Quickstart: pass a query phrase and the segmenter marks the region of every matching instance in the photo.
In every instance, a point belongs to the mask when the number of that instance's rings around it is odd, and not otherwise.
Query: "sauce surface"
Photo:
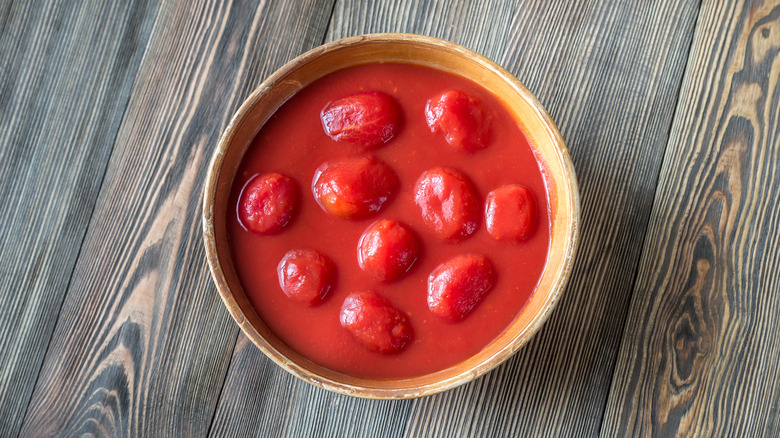
[[[398,378],[418,376],[444,369],[471,357],[490,343],[515,319],[536,287],[546,261],[550,236],[548,196],[540,168],[524,134],[497,98],[473,82],[449,73],[412,64],[380,63],[347,68],[320,79],[293,96],[265,124],[244,157],[231,190],[230,205],[236,207],[242,189],[255,175],[278,172],[296,181],[299,203],[291,220],[280,233],[272,235],[257,235],[243,228],[234,207],[228,213],[228,235],[236,272],[257,313],[286,344],[307,358],[334,371],[365,378]],[[450,167],[469,176],[483,204],[489,192],[503,185],[519,184],[528,188],[536,198],[538,215],[536,229],[527,239],[519,243],[494,240],[486,230],[484,212],[478,229],[469,237],[456,243],[442,241],[425,225],[414,199],[414,184],[423,172],[436,167]],[[327,214],[316,202],[311,191],[312,177],[323,162],[360,156],[374,156],[391,166],[400,181],[398,192],[376,215],[356,221]],[[369,149],[333,141],[324,131],[319,113],[329,102],[360,91],[381,91],[395,98],[403,111],[401,129],[388,143]],[[494,264],[496,285],[465,319],[451,323],[433,314],[427,305],[428,275],[441,263],[465,253],[483,254]],[[368,350],[340,325],[339,316],[342,304],[349,293],[374,291],[408,315],[414,330],[414,340],[398,354],[384,354]],[[404,276],[390,283],[382,283],[359,267],[357,254],[360,237],[368,226],[383,218],[405,223],[419,238],[421,250],[418,260]],[[449,90],[459,90],[479,100],[493,128],[488,146],[471,153],[453,148],[440,133],[432,133],[426,122],[425,107],[428,99]],[[337,270],[336,284],[320,304],[312,307],[287,297],[278,284],[277,265],[289,250],[312,248],[331,258]]]

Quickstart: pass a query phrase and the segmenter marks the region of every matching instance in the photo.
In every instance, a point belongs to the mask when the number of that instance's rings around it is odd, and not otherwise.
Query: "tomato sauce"
[[[330,74],[301,90],[281,107],[262,128],[243,159],[231,191],[228,225],[229,243],[238,277],[258,314],[281,340],[305,357],[336,372],[367,378],[402,378],[422,375],[450,367],[472,356],[492,342],[515,319],[535,289],[546,262],[550,237],[550,219],[548,197],[541,170],[525,135],[498,98],[471,81],[449,73],[417,65],[394,63],[378,63],[352,67]],[[325,162],[367,156],[374,157],[390,166],[398,177],[398,192],[370,217],[346,218],[326,213],[312,195],[312,183],[316,170]],[[470,178],[481,203],[482,218],[473,234],[459,240],[443,240],[426,225],[415,202],[415,183],[425,171],[439,167],[455,169]],[[320,113],[328,104],[349,95],[366,91],[379,91],[395,98],[402,112],[401,120],[392,139],[370,149],[334,140],[325,133]],[[464,254],[481,254],[491,262],[496,284],[465,318],[455,321],[439,317],[428,308],[428,276],[444,262]],[[370,350],[339,323],[342,306],[350,293],[374,292],[405,314],[413,329],[413,338],[400,352],[389,354]],[[262,235],[246,230],[240,221],[238,203],[243,188],[257,175],[279,172],[296,182],[298,204],[288,224],[277,233]],[[358,266],[358,245],[364,230],[377,221],[387,219],[405,224],[419,240],[419,254],[408,272],[387,283]],[[490,121],[490,140],[473,150],[452,148],[441,132],[433,132],[426,122],[426,104],[428,100],[449,90],[459,90],[480,102],[484,118]],[[337,272],[334,283],[322,301],[312,305],[286,296],[279,284],[276,267],[290,250],[311,248],[330,258]],[[529,237],[519,242],[494,239],[486,228],[484,212],[487,194],[503,185],[525,186],[536,198],[536,225]]]

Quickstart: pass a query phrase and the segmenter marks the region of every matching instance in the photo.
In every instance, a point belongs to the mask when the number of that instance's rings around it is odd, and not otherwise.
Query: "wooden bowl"
[[[574,170],[563,141],[554,123],[533,95],[511,74],[485,57],[452,43],[429,37],[406,34],[375,34],[339,40],[314,49],[294,59],[265,80],[248,98],[233,117],[217,146],[211,162],[204,193],[203,230],[206,252],[212,275],[225,305],[246,336],[271,359],[290,373],[314,385],[343,394],[368,398],[387,399],[411,398],[433,394],[459,386],[485,373],[507,359],[530,339],[548,317],[567,283],[578,241],[579,197]],[[476,355],[450,368],[419,377],[389,380],[373,380],[348,376],[329,370],[306,359],[279,340],[257,314],[244,292],[235,271],[227,241],[226,223],[229,193],[240,162],[255,136],[266,121],[288,98],[317,79],[345,67],[379,61],[392,61],[425,65],[460,75],[481,84],[501,99],[520,124],[544,169],[551,214],[551,240],[547,262],[536,290],[514,322],[493,342]]]

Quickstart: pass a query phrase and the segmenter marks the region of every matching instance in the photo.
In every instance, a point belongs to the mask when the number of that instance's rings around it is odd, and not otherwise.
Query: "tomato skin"
[[[378,91],[367,91],[346,96],[328,103],[322,110],[320,116],[324,132],[335,141],[357,144],[365,148],[373,148],[388,142],[399,132],[401,126],[402,114],[400,107],[395,99],[389,95]]]
[[[334,264],[328,257],[316,250],[307,248],[288,251],[277,266],[277,274],[280,286],[285,295],[290,299],[313,306],[322,302],[333,288],[336,280],[336,268]]]
[[[394,196],[398,189],[399,181],[393,169],[383,162],[373,157],[359,157],[333,162],[327,162],[321,165],[316,171],[312,185],[312,189],[315,199],[324,211],[335,216],[350,219],[361,219],[375,214]]]
[[[528,238],[536,228],[538,217],[535,197],[526,187],[514,184],[500,187],[487,194],[485,215],[487,232],[496,240],[519,242]]]
[[[400,222],[389,220],[380,220],[369,226],[362,234],[358,244],[358,261],[360,268],[377,280],[384,282],[390,282],[399,278],[411,269],[418,257],[420,250],[420,244],[414,233],[406,226]]]
[[[297,207],[298,195],[295,182],[288,177],[279,173],[269,173],[253,177],[246,185],[241,194],[238,206],[238,215],[240,223],[248,230],[256,234],[265,235],[275,234],[279,232],[290,222]]]
[[[353,336],[369,350],[385,354],[392,354],[401,352],[414,338],[414,331],[407,315],[391,304],[388,300],[373,292],[359,292],[350,294],[343,303],[340,314],[340,322],[342,326],[351,332]]]
[[[428,279],[428,293],[427,300],[430,311],[440,317],[451,322],[456,322],[462,320],[474,310],[496,283],[496,275],[492,263],[484,256],[476,254],[463,254],[455,257],[441,264],[433,270]]]
[[[415,203],[419,208],[423,221],[438,238],[445,241],[458,242],[470,236],[478,229],[481,219],[481,203],[473,185],[467,176],[456,170],[449,168],[434,168],[423,173],[417,181],[415,187]]]
[[[457,149],[472,153],[485,148],[489,143],[491,136],[491,130],[486,116],[480,102],[461,91],[451,90],[427,100],[425,112],[426,120],[431,132],[441,132],[449,144]]]

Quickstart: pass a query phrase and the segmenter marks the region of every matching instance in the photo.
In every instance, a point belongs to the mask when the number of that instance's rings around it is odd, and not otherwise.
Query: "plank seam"
[[[339,0],[333,0],[331,9],[325,30],[324,31],[323,36],[321,39],[321,44],[325,44],[328,36],[329,29],[330,29],[333,18],[335,11],[336,4]]]
[[[670,140],[671,132],[681,106],[681,93],[683,84],[688,76],[692,67],[690,60],[692,47],[700,28],[700,24],[702,17],[702,1],[699,0],[694,28],[689,40],[686,58],[686,65],[676,91],[676,103],[667,130],[666,142],[663,155],[656,171],[656,186],[654,191],[650,209],[647,215],[647,223],[649,224],[654,208],[659,191],[659,187],[658,183],[664,164],[667,160],[670,148]],[[614,358],[611,368],[610,381],[609,387],[612,388],[615,377],[615,372],[623,345],[626,341],[626,330],[627,318],[630,311],[636,289],[636,284],[644,253],[645,243],[651,230],[646,228],[642,236],[641,248],[643,249],[635,266],[633,277],[631,284],[631,295],[629,303],[624,312],[623,317],[624,322],[620,342],[617,347],[617,353]],[[599,422],[599,427],[597,436],[602,436],[604,425],[604,418],[609,405],[611,389],[604,401]]]
[[[222,397],[229,373],[234,363],[236,349],[238,340],[241,335],[242,331],[238,330],[236,333],[234,341],[234,345],[231,351],[232,351],[230,362],[226,368],[223,376],[222,383],[219,390],[212,414],[212,418],[210,422],[205,436],[211,436],[215,420],[216,420],[220,402]]]
[[[60,319],[65,300],[71,287],[76,267],[81,257],[88,232],[90,227],[86,226],[83,231],[80,240],[79,247],[70,272],[68,282],[65,288],[65,292],[61,297],[56,316],[56,322],[50,335],[44,353],[43,358],[38,366],[38,371],[33,386],[33,390],[30,394],[22,418],[21,426],[16,437],[20,436],[24,424],[26,424],[28,419],[27,417],[32,399],[38,384],[42,369],[48,355],[54,336],[61,321]],[[90,216],[88,224],[92,223],[95,211],[95,207],[103,189],[103,184],[107,171],[109,160],[104,166],[100,181],[100,185],[101,189],[92,202]],[[119,130],[118,128],[112,143],[110,156],[113,152]],[[123,118],[129,104],[129,93],[127,102],[123,111]],[[133,85],[135,86],[135,79]]]

